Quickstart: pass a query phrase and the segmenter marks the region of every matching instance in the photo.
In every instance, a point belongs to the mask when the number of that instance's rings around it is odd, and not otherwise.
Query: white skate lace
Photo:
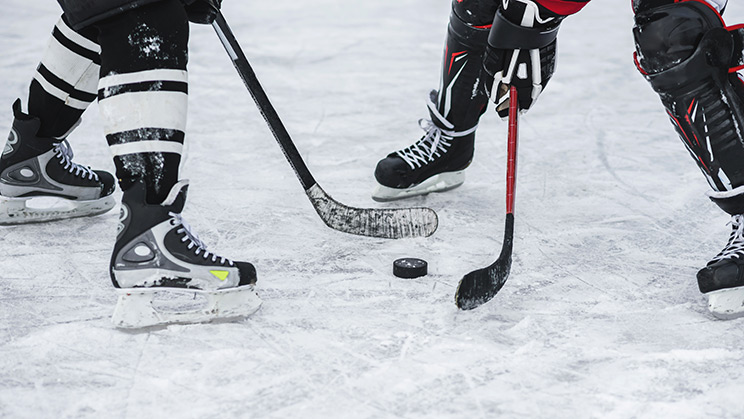
[[[72,150],[67,140],[65,139],[60,142],[55,144],[55,149],[56,155],[64,166],[64,170],[77,176],[97,181],[99,180],[98,175],[89,167],[83,166],[76,163],[72,162],[73,154]]]
[[[744,214],[733,215],[729,223],[732,227],[732,231],[727,244],[722,251],[711,260],[708,264],[712,264],[721,260],[737,258],[741,258],[744,257]]]
[[[431,120],[427,119],[419,119],[418,124],[426,133],[421,139],[412,145],[402,150],[397,151],[396,154],[408,164],[411,169],[419,168],[433,161],[437,158],[446,153],[451,146],[454,139],[459,137],[463,137],[475,131],[478,125],[464,131],[453,131],[454,125],[445,119],[439,112],[436,105],[431,98],[431,93],[427,105],[432,115],[435,116],[446,129],[440,127]]]
[[[200,255],[206,260],[211,258],[211,262],[215,263],[219,260],[220,265],[227,263],[232,267],[234,263],[231,260],[215,254],[207,250],[207,246],[201,240],[196,233],[192,232],[190,225],[185,221],[181,215],[177,213],[169,212],[169,214],[172,218],[171,223],[174,225],[178,225],[182,226],[176,232],[179,234],[184,233],[184,237],[180,241],[184,243],[188,242],[188,249],[193,250],[197,256]]]

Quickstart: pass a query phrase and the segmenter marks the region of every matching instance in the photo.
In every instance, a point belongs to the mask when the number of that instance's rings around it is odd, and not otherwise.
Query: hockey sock
[[[189,26],[184,9],[178,0],[167,0],[137,8],[96,24],[102,49],[101,56],[101,76],[98,88],[99,107],[103,118],[105,134],[113,157],[120,186],[124,191],[139,179],[143,179],[147,189],[147,201],[152,204],[161,203],[178,179],[178,172],[183,145],[187,114],[187,70]]]
[[[96,99],[97,87],[100,65],[100,47],[95,41],[96,31],[89,28],[76,32],[68,26],[63,15],[56,24],[46,50],[30,85],[28,101],[28,112],[30,116],[38,118],[41,123],[37,137],[50,139],[48,148],[52,148],[52,139],[65,137],[76,125],[85,109]]]

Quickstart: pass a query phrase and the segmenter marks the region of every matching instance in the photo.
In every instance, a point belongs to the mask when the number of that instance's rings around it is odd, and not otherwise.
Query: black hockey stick
[[[356,208],[343,205],[328,195],[318,184],[313,177],[261,85],[230,28],[221,12],[217,12],[216,20],[212,24],[216,32],[244,83],[251,94],[265,120],[303,187],[313,206],[325,224],[334,229],[351,234],[383,238],[397,238],[429,236],[435,232],[438,226],[438,215],[430,208],[400,208],[390,209]]]
[[[506,212],[504,239],[501,252],[497,260],[490,266],[473,271],[465,275],[461,280],[455,295],[455,300],[457,307],[463,310],[471,310],[491,300],[500,290],[506,281],[510,271],[512,256],[514,221],[514,204],[516,180],[516,173],[518,126],[517,92],[515,87],[511,85],[509,95],[509,119],[507,157]]]

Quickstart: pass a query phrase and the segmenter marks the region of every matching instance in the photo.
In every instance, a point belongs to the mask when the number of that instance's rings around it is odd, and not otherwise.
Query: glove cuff
[[[513,23],[504,16],[501,9],[496,14],[489,35],[488,42],[491,47],[499,49],[537,49],[542,48],[550,44],[556,40],[557,35],[560,24],[560,21],[555,24],[548,27],[542,26],[526,27]]]

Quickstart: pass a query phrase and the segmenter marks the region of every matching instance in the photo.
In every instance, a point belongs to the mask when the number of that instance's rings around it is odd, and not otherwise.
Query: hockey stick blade
[[[504,240],[501,252],[497,260],[490,266],[473,271],[465,275],[461,280],[458,286],[455,297],[457,307],[463,310],[470,310],[476,308],[492,299],[501,289],[505,283],[510,272],[512,257],[513,236],[514,218],[513,214],[507,214],[506,219]]]
[[[294,171],[316,211],[326,225],[339,231],[358,235],[389,239],[429,236],[435,232],[438,226],[438,216],[432,209],[423,207],[382,209],[349,207],[340,203],[329,196],[317,183],[310,172],[256,76],[240,46],[221,12],[218,11],[217,16],[212,25],[232,61],[234,66],[251,95],[288,161]]]
[[[306,192],[319,216],[328,226],[336,230],[352,234],[374,237],[395,239],[399,238],[428,237],[436,231],[438,220],[436,212],[427,208],[367,209],[350,207],[340,203],[331,197],[316,183]]]
[[[506,215],[504,239],[501,252],[497,260],[490,266],[473,271],[465,275],[459,283],[455,296],[455,300],[457,307],[463,310],[471,310],[489,301],[501,290],[507,279],[511,269],[514,225],[514,207],[516,183],[516,166],[517,156],[518,122],[517,92],[515,87],[511,86],[509,93],[509,122],[507,156],[506,197]]]

